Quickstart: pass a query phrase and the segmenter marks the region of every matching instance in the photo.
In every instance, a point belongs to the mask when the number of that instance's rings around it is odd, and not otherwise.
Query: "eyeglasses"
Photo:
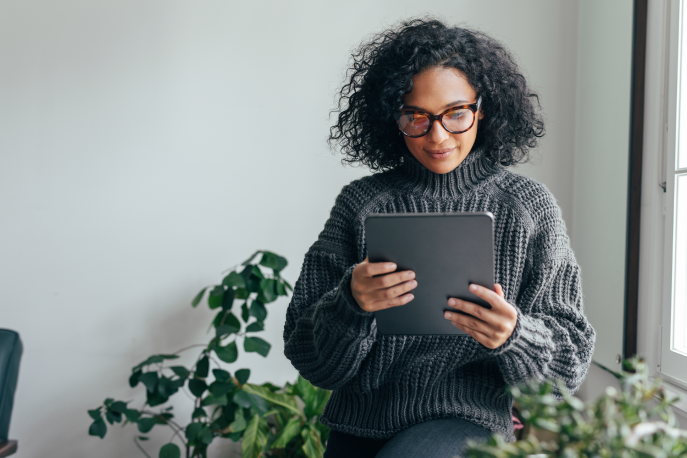
[[[475,116],[481,105],[481,95],[475,103],[451,107],[442,113],[436,116],[419,110],[403,109],[393,114],[401,132],[406,136],[413,138],[421,137],[429,133],[435,121],[439,120],[444,129],[450,133],[457,134],[465,132],[471,129],[475,121]]]

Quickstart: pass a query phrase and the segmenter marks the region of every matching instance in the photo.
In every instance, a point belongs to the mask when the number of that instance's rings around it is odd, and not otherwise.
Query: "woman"
[[[333,392],[320,421],[332,428],[325,457],[444,457],[459,455],[468,439],[484,439],[494,432],[514,441],[510,399],[504,388],[531,379],[561,379],[571,391],[577,389],[585,375],[592,355],[595,333],[583,314],[580,275],[555,199],[543,185],[504,168],[525,161],[544,131],[536,94],[532,94],[510,55],[498,42],[480,32],[448,27],[438,21],[414,20],[382,33],[359,48],[340,97],[338,120],[329,139],[340,144],[348,162],[364,164],[377,173],[344,186],[318,239],[306,255],[288,310],[284,333],[286,355],[306,380]],[[398,272],[392,263],[370,263],[366,256],[363,221],[369,213],[490,211],[494,216],[495,290],[475,286],[472,292],[492,305],[491,311],[451,297],[447,305],[468,314],[447,313],[445,317],[469,336],[396,336],[377,333],[373,311],[408,304],[417,285],[412,271]]]

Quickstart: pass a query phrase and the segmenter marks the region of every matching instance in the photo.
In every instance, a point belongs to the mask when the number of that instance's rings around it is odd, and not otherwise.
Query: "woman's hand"
[[[350,287],[353,297],[361,308],[368,312],[372,312],[392,307],[404,305],[415,297],[409,292],[418,285],[413,271],[394,272],[397,267],[394,263],[385,262],[371,263],[367,258],[353,269]]]
[[[504,344],[512,334],[517,322],[518,314],[516,309],[504,299],[504,295],[501,285],[495,283],[495,291],[476,285],[472,284],[469,291],[489,303],[492,308],[488,309],[474,303],[454,298],[448,299],[448,305],[472,316],[463,315],[459,313],[445,312],[445,318],[450,320],[452,324],[465,332],[487,348],[494,349]]]

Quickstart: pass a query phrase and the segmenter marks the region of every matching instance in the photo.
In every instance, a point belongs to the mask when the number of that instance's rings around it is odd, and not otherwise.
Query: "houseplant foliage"
[[[687,457],[687,431],[679,430],[673,413],[670,407],[677,399],[669,399],[661,386],[661,380],[649,380],[647,364],[637,359],[626,361],[620,376],[621,392],[610,386],[596,401],[585,403],[570,394],[561,383],[530,383],[518,388],[514,387],[508,389],[516,402],[525,421],[532,427],[547,431],[553,439],[549,441],[540,441],[531,434],[526,438],[511,444],[506,443],[500,436],[494,435],[487,443],[479,445],[473,444],[466,452],[467,457],[490,457],[497,458],[526,457],[532,455],[542,455],[558,457],[615,457],[620,458],[643,457]]]
[[[158,453],[159,458],[180,458],[183,449],[185,457],[206,457],[208,447],[217,437],[241,440],[242,456],[246,458],[265,456],[320,458],[330,430],[317,421],[329,397],[329,392],[314,387],[300,376],[296,383],[279,387],[269,383],[258,385],[248,383],[250,369],[240,369],[231,374],[221,363],[235,363],[239,355],[239,342],[243,340],[243,350],[267,356],[271,344],[255,335],[263,330],[267,312],[266,305],[287,294],[293,288],[280,276],[287,263],[286,259],[269,251],[258,251],[237,268],[228,273],[219,284],[205,287],[191,300],[193,308],[204,302],[216,313],[211,325],[213,336],[207,344],[192,345],[174,353],[153,355],[134,367],[129,378],[130,386],[145,389],[146,401],[139,410],[130,406],[130,402],[109,398],[100,406],[87,412],[93,420],[88,434],[104,438],[108,424],[135,425],[140,433],[133,441],[145,456],[151,457],[144,447],[153,428],[166,427],[172,430],[171,441],[162,446]],[[172,406],[167,406],[169,399],[183,390],[193,400],[194,408],[190,421],[185,425],[174,415]],[[202,349],[191,368],[174,364],[180,353],[195,348]]]

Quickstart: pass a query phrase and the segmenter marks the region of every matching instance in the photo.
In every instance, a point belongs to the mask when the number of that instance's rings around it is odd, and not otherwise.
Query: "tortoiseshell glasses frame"
[[[475,103],[462,105],[453,106],[438,115],[433,115],[422,110],[402,109],[393,114],[401,133],[406,136],[412,138],[418,138],[427,135],[430,131],[435,121],[439,121],[444,129],[450,133],[455,134],[459,134],[470,130],[474,124],[476,116],[476,112],[480,109],[482,100],[480,95]],[[469,126],[455,130],[450,129],[445,122],[444,117],[448,114],[458,110],[468,110],[472,113],[472,118]],[[423,129],[422,133],[414,135],[403,130],[409,125],[411,120],[420,118],[424,121],[422,126],[415,126],[419,129]],[[425,127],[424,122],[429,119],[429,122]],[[406,122],[404,125],[404,118]]]

